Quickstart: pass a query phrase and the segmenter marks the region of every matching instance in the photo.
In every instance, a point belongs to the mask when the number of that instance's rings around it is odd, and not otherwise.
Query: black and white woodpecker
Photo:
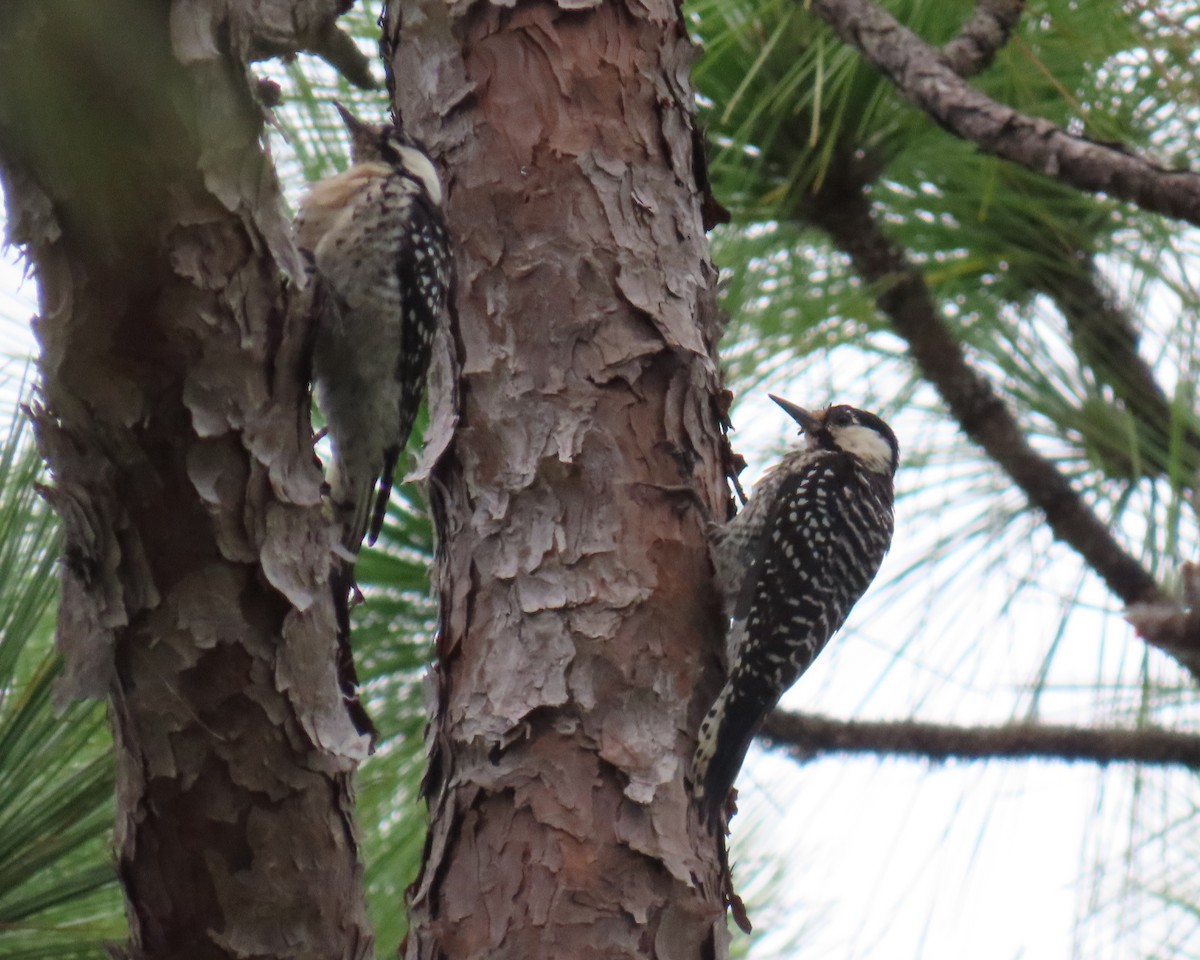
[[[772,399],[799,423],[804,439],[761,479],[741,513],[710,532],[712,559],[730,619],[728,679],[701,725],[691,776],[693,796],[705,820],[715,828],[723,822],[727,798],[753,738],[784,692],[799,678],[841,625],[873,579],[890,544],[893,530],[893,480],[898,464],[898,443],[892,430],[878,416],[843,404],[812,412],[773,395]]]
[[[295,223],[296,241],[316,274],[318,313],[313,362],[317,400],[328,426],[334,460],[328,475],[330,498],[348,560],[358,553],[364,534],[373,544],[381,529],[398,460],[407,443],[423,396],[434,333],[448,299],[452,281],[451,250],[443,212],[443,191],[438,175],[423,146],[397,124],[371,125],[358,120],[340,104],[335,104],[351,135],[352,165],[345,171],[315,183],[302,199]]]

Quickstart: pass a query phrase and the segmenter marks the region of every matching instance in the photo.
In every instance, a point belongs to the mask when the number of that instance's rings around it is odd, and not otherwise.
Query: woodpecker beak
[[[366,125],[357,119],[340,101],[335,100],[331,101],[339,113],[343,121],[351,133],[364,130]]]
[[[799,425],[804,433],[809,434],[818,429],[820,425],[820,418],[816,415],[793,403],[775,395],[769,394],[768,396],[795,420]]]
[[[368,156],[370,152],[370,146],[377,138],[377,131],[372,126],[361,121],[352,114],[341,102],[334,100],[333,104],[339,113],[351,136],[351,146],[352,156],[356,158]]]

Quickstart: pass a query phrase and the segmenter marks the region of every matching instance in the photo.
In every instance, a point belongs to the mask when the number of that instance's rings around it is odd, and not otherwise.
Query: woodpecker
[[[373,544],[382,528],[397,462],[409,438],[422,398],[435,329],[447,304],[453,278],[450,244],[442,207],[443,193],[438,175],[423,146],[397,124],[371,125],[358,120],[343,105],[334,103],[351,134],[351,167],[312,186],[302,200],[295,224],[296,240],[314,275],[318,312],[313,361],[317,400],[327,423],[334,458],[327,481],[347,560],[357,554],[365,534]]]
[[[707,823],[715,828],[724,818],[726,801],[754,735],[785,691],[796,681],[839,628],[874,577],[889,546],[893,529],[893,478],[898,465],[898,443],[892,430],[876,415],[842,404],[813,413],[771,394],[771,398],[798,423],[805,438],[762,478],[742,512],[710,532],[712,559],[729,618],[729,671],[726,683],[701,724],[691,777],[693,796]]]

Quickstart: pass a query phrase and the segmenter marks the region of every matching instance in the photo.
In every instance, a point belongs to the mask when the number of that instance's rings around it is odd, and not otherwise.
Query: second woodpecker
[[[727,799],[754,736],[783,693],[799,678],[845,620],[874,577],[891,542],[893,527],[893,480],[899,460],[897,439],[887,424],[875,415],[843,404],[813,413],[775,396],[771,396],[800,426],[806,439],[765,475],[738,516],[712,531],[712,556],[730,623],[728,679],[702,723],[692,769],[693,797],[713,829],[723,822]]]
[[[365,534],[372,544],[380,533],[399,457],[406,445],[422,400],[434,334],[451,289],[452,260],[439,178],[422,145],[396,124],[367,125],[336,104],[351,136],[352,165],[343,172],[314,184],[301,202],[295,225],[297,242],[315,270],[319,310],[313,360],[317,400],[327,423],[334,458],[328,481],[334,513],[342,528],[341,543],[350,556],[357,554]]]

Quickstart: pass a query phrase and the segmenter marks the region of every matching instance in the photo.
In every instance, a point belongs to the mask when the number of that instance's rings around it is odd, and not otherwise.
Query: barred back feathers
[[[435,168],[420,144],[396,125],[371,125],[359,121],[338,103],[338,109],[352,136],[352,167],[313,185],[301,202],[295,225],[296,240],[311,266],[318,289],[315,300],[319,305],[313,363],[317,400],[327,423],[334,458],[328,477],[331,504],[342,529],[341,544],[350,555],[357,554],[365,535],[372,544],[380,533],[397,464],[409,438],[422,399],[434,332],[447,303],[452,282],[451,250],[442,207],[442,189]]]
[[[727,799],[753,737],[785,691],[799,678],[842,624],[875,575],[890,544],[893,530],[893,478],[899,462],[895,433],[876,415],[844,405],[813,412],[772,396],[800,425],[806,441],[789,452],[758,484],[745,508],[731,521],[711,531],[712,557],[730,621],[728,642],[729,672],[727,681],[701,725],[691,776],[694,799],[707,822],[715,828],[722,820]]]

